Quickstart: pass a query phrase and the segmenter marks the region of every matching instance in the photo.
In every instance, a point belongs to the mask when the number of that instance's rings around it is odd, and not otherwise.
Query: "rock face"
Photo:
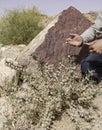
[[[69,55],[78,55],[80,51],[80,48],[71,46],[70,45],[66,45],[65,43],[66,37],[67,39],[70,33],[75,33],[80,34],[85,30],[91,25],[91,22],[83,16],[83,14],[79,11],[73,7],[71,7],[66,10],[65,10],[52,21],[37,37],[33,40],[32,41],[28,46],[22,53],[19,57],[18,60],[19,63],[23,65],[28,64],[31,62],[32,58],[32,55],[35,59],[35,57],[39,57],[45,61],[46,62],[55,64],[57,63],[68,56]]]

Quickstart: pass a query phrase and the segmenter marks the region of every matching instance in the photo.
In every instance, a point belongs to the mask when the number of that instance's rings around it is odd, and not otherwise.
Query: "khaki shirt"
[[[82,40],[83,38],[83,43],[87,43],[92,41],[98,38],[99,35],[101,39],[102,37],[102,12],[100,12],[95,21],[85,32],[81,34]],[[101,37],[100,35],[101,33]]]

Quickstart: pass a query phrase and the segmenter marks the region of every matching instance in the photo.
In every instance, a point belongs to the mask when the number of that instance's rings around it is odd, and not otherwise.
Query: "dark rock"
[[[59,17],[58,21],[57,22],[54,26],[49,29],[44,41],[43,42],[34,52],[33,55],[34,57],[35,55],[39,57],[44,61],[49,63],[53,63],[55,64],[62,60],[62,59],[67,57],[69,55],[73,55],[78,56],[78,59],[81,59],[83,55],[81,52],[79,57],[80,48],[71,46],[66,44],[65,43],[66,38],[68,38],[70,33],[75,33],[80,34],[86,29],[90,26],[91,22],[83,16],[83,14],[73,7],[71,7],[66,10],[63,11]]]
[[[42,61],[50,63],[56,64],[63,59],[64,59],[69,55],[76,55],[78,58],[78,60],[81,60],[84,54],[82,51],[79,56],[79,53],[81,48],[75,47],[65,44],[66,37],[67,38],[68,38],[70,33],[75,33],[80,34],[86,30],[91,24],[91,22],[83,16],[83,14],[79,11],[73,7],[71,7],[66,10],[65,10],[57,16],[55,18],[44,30],[37,35],[26,48],[21,54],[20,56],[19,54],[17,61],[18,59],[19,64],[23,65],[27,65],[31,63],[32,61],[33,60],[38,58],[42,59]]]

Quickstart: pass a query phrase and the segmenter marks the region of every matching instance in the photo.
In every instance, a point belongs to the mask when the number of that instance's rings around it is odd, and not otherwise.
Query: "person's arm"
[[[93,25],[90,26],[85,32],[80,35],[82,37],[83,41],[83,43],[87,43],[93,41],[95,38],[97,33],[102,33],[102,11],[97,17]]]

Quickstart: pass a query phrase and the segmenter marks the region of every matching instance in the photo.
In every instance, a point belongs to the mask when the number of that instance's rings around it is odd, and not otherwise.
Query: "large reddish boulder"
[[[70,33],[75,33],[80,34],[86,29],[90,26],[91,22],[83,16],[83,14],[73,7],[71,7],[66,10],[63,11],[59,17],[58,21],[57,22],[54,26],[49,29],[44,41],[43,42],[34,52],[33,54],[34,56],[37,55],[46,62],[51,63],[58,63],[58,61],[62,61],[61,60],[69,55],[78,55],[80,50],[78,47],[75,47],[68,45],[65,44],[66,37],[67,39]]]
[[[87,19],[86,18],[82,13],[73,7],[70,7],[66,10],[65,10],[61,13],[53,20],[51,24],[50,24],[35,38],[31,41],[31,42],[18,58],[19,63],[23,64],[30,64],[30,63],[32,59],[31,57],[33,56],[34,58],[39,57],[44,61],[50,63],[56,64],[60,61],[65,58],[69,55],[77,55],[78,57],[80,50],[80,48],[71,46],[66,44],[65,43],[66,38],[68,38],[70,33],[75,33],[80,34],[85,30],[91,25],[91,22]]]

